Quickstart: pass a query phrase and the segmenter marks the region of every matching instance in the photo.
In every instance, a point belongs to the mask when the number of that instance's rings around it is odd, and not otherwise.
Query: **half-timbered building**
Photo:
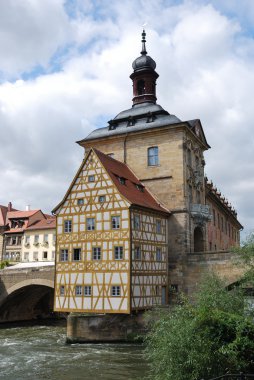
[[[168,255],[167,236],[167,220],[170,212],[158,202],[139,180],[127,165],[95,149],[91,149],[87,154],[70,187],[63,200],[53,211],[57,216],[57,251],[56,262],[55,311],[76,311],[106,313],[129,313],[134,310],[146,309],[154,305],[159,305],[166,302],[167,292],[167,259]]]

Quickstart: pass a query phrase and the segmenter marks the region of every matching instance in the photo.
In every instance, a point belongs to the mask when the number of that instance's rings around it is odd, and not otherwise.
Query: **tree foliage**
[[[245,371],[254,372],[254,326],[251,318],[245,315],[244,296],[241,289],[226,290],[224,282],[213,274],[204,280],[197,295],[195,304],[191,304],[185,297],[172,311],[158,311],[156,316],[151,316],[151,329],[146,339],[147,347],[147,353],[151,367],[151,378],[155,380],[191,380],[208,379],[229,372],[236,372]]]

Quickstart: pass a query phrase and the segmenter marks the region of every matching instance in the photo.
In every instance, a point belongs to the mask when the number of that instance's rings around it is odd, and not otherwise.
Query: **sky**
[[[84,138],[95,128],[107,126],[107,122],[121,111],[132,106],[132,84],[130,78],[132,61],[140,55],[142,24],[146,24],[148,54],[156,61],[159,78],[157,82],[157,103],[182,120],[200,119],[211,149],[205,153],[207,175],[237,210],[240,222],[244,225],[246,233],[254,230],[254,122],[254,0],[185,0],[93,0],[1,0],[0,5],[0,159],[1,165],[0,204],[7,205],[10,200],[15,208],[24,210],[27,205],[49,212],[61,201],[82,160],[84,152],[75,142]]]

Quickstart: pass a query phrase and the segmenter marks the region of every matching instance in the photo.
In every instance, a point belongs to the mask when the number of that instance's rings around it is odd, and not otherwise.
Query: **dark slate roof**
[[[153,128],[159,128],[164,126],[176,124],[182,121],[174,115],[171,115],[166,111],[159,105],[151,103],[141,103],[143,104],[138,104],[127,110],[120,112],[114,119],[109,121],[109,127],[99,128],[91,132],[84,140],[78,141],[78,143],[95,139],[113,136],[117,135],[124,134],[130,131],[133,132],[145,130]]]

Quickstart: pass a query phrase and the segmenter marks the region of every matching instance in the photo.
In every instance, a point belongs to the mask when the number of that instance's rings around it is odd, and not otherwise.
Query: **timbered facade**
[[[130,169],[124,164],[92,148],[85,158],[64,199],[53,211],[57,216],[57,242],[55,298],[55,311],[67,311],[109,313],[129,313],[133,310],[149,308],[154,305],[166,302],[167,282],[167,218],[169,214],[168,210],[159,204],[140,182]]]

